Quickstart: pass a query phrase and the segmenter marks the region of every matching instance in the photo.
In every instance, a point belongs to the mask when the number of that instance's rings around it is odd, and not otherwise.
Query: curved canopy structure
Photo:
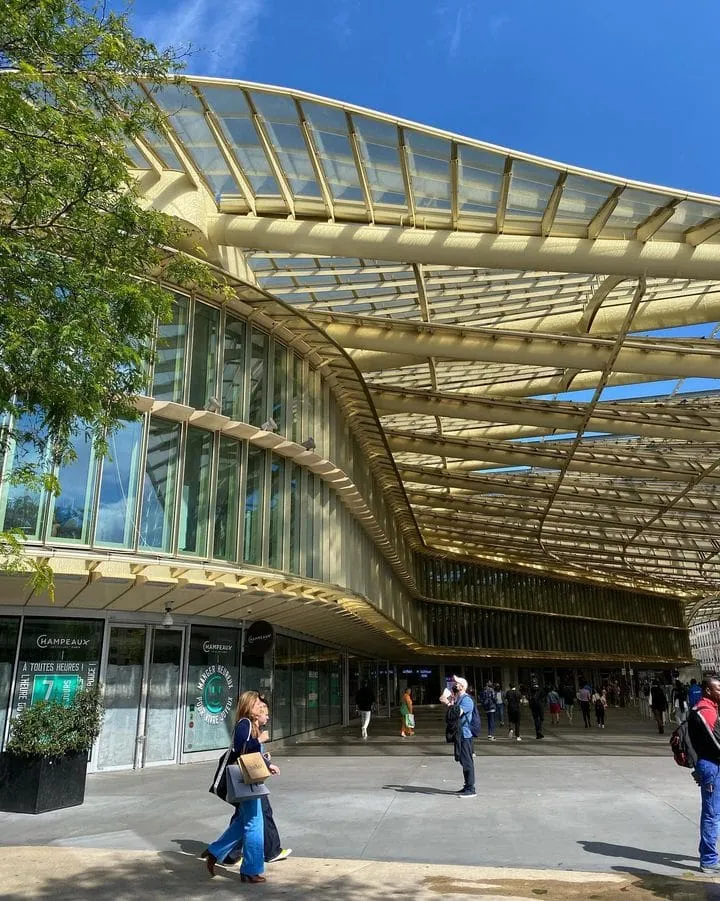
[[[168,116],[168,133],[149,135],[129,150],[148,201],[188,221],[216,261],[302,315],[347,353],[364,381],[384,432],[377,441],[379,462],[403,482],[396,513],[401,523],[411,515],[427,550],[565,575],[665,590],[687,597],[691,615],[709,616],[715,611],[720,552],[720,199],[633,182],[544,160],[308,94],[258,85],[193,77],[151,95]],[[377,429],[377,420],[361,419],[358,429]]]

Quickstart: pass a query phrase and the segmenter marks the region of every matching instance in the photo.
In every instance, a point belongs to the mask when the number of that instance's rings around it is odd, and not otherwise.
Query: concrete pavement
[[[29,898],[68,901],[96,898],[224,899],[246,890],[266,897],[332,901],[394,897],[435,898],[545,898],[571,901],[669,899],[676,901],[720,900],[720,884],[697,873],[698,791],[687,771],[674,765],[666,740],[633,711],[610,711],[606,730],[584,730],[579,723],[547,729],[544,741],[510,742],[502,732],[496,742],[477,741],[477,800],[460,800],[454,795],[462,776],[441,736],[441,710],[422,709],[417,712],[418,738],[401,740],[394,721],[373,720],[368,742],[361,742],[354,727],[273,752],[282,774],[271,786],[273,806],[284,843],[295,850],[291,859],[267,866],[268,884],[261,886],[240,885],[237,868],[222,868],[211,881],[197,855],[224,827],[231,809],[207,792],[212,763],[90,776],[85,805],[36,817],[0,813],[0,891],[5,901]]]

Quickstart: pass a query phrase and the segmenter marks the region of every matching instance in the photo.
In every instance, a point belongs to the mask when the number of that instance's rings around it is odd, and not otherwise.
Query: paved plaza
[[[511,742],[500,728],[497,741],[477,740],[477,799],[461,800],[453,794],[462,784],[461,772],[443,739],[440,709],[419,708],[417,738],[402,740],[394,721],[373,719],[368,742],[362,742],[355,727],[274,751],[283,774],[270,787],[283,843],[295,851],[290,859],[267,867],[268,883],[263,886],[240,885],[238,868],[220,868],[212,881],[197,856],[225,826],[231,809],[206,791],[214,766],[210,763],[89,776],[85,805],[36,817],[0,813],[0,884],[4,901],[32,898],[65,901],[92,899],[230,899],[249,891],[268,898],[329,900],[386,898],[565,899],[572,901],[671,899],[678,901],[720,900],[720,884],[697,872],[699,793],[688,772],[674,765],[667,743],[635,710],[609,710],[606,730],[586,729],[578,722],[547,728],[543,742],[531,737],[528,720],[523,743]]]

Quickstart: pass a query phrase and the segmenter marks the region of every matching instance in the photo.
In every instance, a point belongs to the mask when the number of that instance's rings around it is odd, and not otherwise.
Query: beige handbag
[[[240,755],[238,761],[243,777],[244,783],[252,785],[262,782],[271,775],[263,755],[259,752],[254,752]]]

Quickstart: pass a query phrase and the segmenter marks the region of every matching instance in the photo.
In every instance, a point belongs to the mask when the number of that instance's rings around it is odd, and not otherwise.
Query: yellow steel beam
[[[656,240],[644,242],[619,238],[591,239],[483,233],[342,222],[328,223],[235,215],[221,213],[206,219],[207,237],[216,244],[297,253],[467,267],[518,270],[538,269],[542,271],[634,276],[720,280],[720,244],[708,241],[696,247],[686,243]]]

